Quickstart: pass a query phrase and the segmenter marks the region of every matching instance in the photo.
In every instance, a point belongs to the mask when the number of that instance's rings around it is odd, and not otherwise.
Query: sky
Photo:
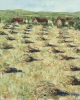
[[[9,9],[13,10],[14,9],[20,9],[34,11],[45,11],[60,12],[73,12],[80,11],[80,0],[0,0],[0,10],[4,10]]]

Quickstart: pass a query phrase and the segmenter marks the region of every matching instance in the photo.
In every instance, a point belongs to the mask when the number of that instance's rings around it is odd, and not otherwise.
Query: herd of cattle
[[[41,23],[49,24],[54,25],[52,24],[59,26],[72,26],[76,23],[72,20],[73,19],[69,17],[63,18],[61,18],[59,17],[52,21],[51,19],[51,21],[46,18],[33,17],[35,18],[32,19],[32,23],[37,24],[43,24]],[[14,18],[13,17],[12,22],[20,22],[18,23],[22,22],[25,22],[24,18]],[[28,22],[28,21],[27,20],[27,22]]]

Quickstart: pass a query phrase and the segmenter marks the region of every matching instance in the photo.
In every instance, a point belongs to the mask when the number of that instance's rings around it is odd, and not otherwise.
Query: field
[[[80,31],[73,28],[69,28],[65,27],[61,28],[57,28],[56,26],[52,27],[54,28],[46,26],[38,25],[29,26],[28,24],[24,24],[14,25],[12,24],[8,26],[4,27],[4,23],[0,23],[0,100],[80,100],[80,78],[79,80],[80,74]]]
[[[29,11],[20,9],[16,9],[14,10],[0,10],[0,23],[1,21],[4,22],[10,22],[13,17],[21,17],[25,19],[29,20],[35,17],[35,16],[38,17],[44,17],[50,20],[52,20],[52,18],[55,19],[58,17],[67,17],[68,16],[73,18],[73,19],[80,16],[80,12],[72,12],[74,13],[66,12],[46,12],[42,11],[36,12]]]

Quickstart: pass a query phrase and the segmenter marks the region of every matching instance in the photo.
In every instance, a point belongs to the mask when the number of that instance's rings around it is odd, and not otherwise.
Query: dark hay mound
[[[34,48],[34,49],[29,50],[30,53],[39,52],[41,51],[39,50]]]
[[[13,49],[14,47],[12,45],[8,44],[2,44],[1,50],[2,49]]]
[[[18,70],[15,68],[6,68],[4,72],[5,73],[11,73],[22,72],[22,70]]]
[[[8,34],[2,31],[0,31],[0,35],[8,35]]]
[[[13,41],[13,40],[17,40],[13,37],[8,37],[5,39]]]
[[[24,43],[28,44],[31,43],[35,43],[29,40],[25,40]]]
[[[70,78],[69,76],[68,82],[67,80],[66,84],[71,85],[80,85],[80,80],[78,80],[75,76],[71,76]]]
[[[54,98],[56,95],[56,97],[61,96],[65,96],[69,95],[69,93],[65,91],[63,91],[59,89],[52,83],[45,81],[41,81],[35,85],[32,91],[33,96],[36,96],[37,100],[42,97],[42,98],[46,97],[50,97]]]

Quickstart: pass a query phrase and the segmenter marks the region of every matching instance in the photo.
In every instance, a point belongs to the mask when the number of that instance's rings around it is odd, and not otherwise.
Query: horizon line
[[[69,13],[71,13],[80,12],[80,11],[68,11],[70,12],[66,11],[47,11],[43,10],[35,11],[36,10],[32,11],[34,10],[21,9],[0,9],[1,10],[23,10],[33,12],[59,12],[57,13],[61,12],[66,13],[64,12]]]

